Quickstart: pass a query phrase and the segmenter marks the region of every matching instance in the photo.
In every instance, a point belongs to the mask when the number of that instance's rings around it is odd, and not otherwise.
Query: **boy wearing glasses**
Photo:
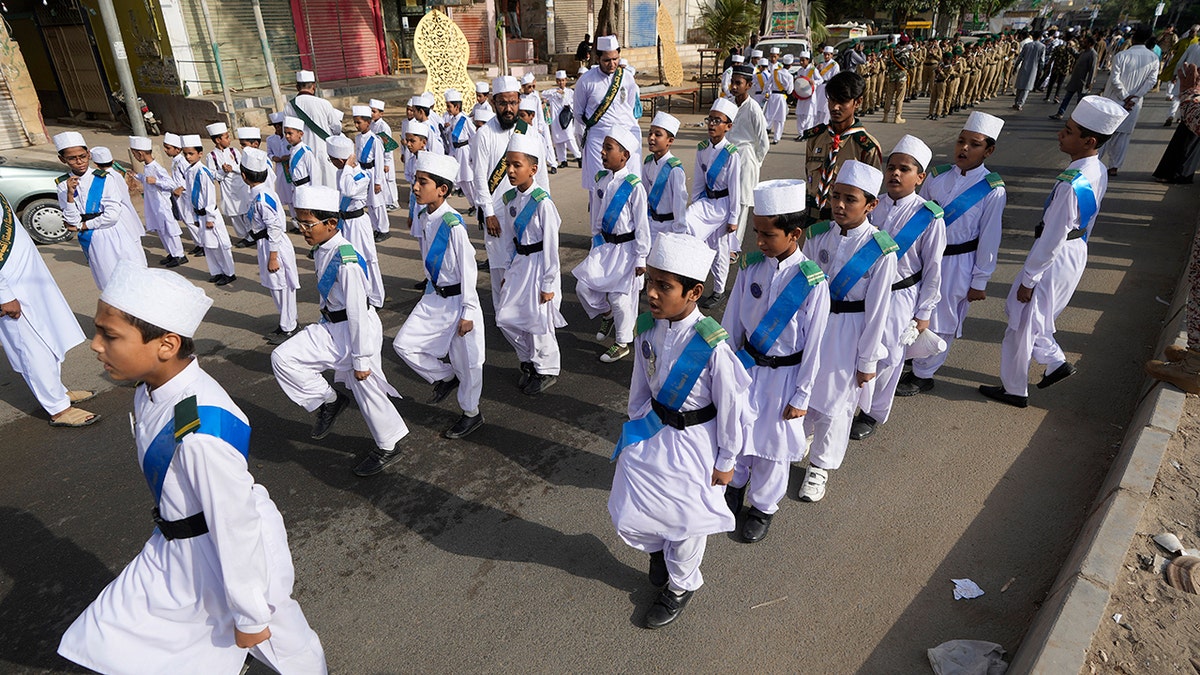
[[[702,307],[714,305],[724,297],[724,276],[718,277],[718,271],[723,268],[727,274],[730,245],[729,234],[736,232],[738,215],[741,209],[741,174],[743,167],[737,146],[731,143],[726,137],[740,108],[731,99],[716,99],[706,120],[709,140],[698,145],[692,180],[691,203],[686,212],[685,221],[686,232],[709,245],[717,254],[713,264],[714,281],[712,294],[699,302]],[[740,66],[736,68],[730,88],[748,91],[750,78],[737,70]]]

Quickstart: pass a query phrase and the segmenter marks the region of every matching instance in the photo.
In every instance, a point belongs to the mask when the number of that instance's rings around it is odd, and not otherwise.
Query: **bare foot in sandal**
[[[50,425],[53,427],[68,427],[75,428],[88,426],[99,420],[101,416],[97,414],[78,408],[72,407],[56,415],[51,416]]]
[[[71,390],[67,392],[69,400],[72,405],[90,400],[96,396],[95,391],[79,390]]]

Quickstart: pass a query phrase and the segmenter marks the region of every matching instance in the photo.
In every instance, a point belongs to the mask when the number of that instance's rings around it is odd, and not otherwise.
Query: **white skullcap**
[[[725,98],[719,98],[714,100],[710,110],[724,114],[732,121],[735,117],[738,111],[738,107],[732,100]]]
[[[622,67],[626,67],[630,65],[629,64],[628,60],[624,58],[620,58],[618,62],[618,65]]]
[[[337,123],[341,123],[345,115],[343,111],[334,108],[331,112],[334,118]],[[340,134],[340,130],[338,133]]]
[[[929,167],[929,163],[932,158],[932,150],[920,139],[911,135],[906,135],[898,141],[889,154],[889,156],[893,154],[900,153],[908,155],[914,158],[918,163],[921,170],[924,171]]]
[[[765,54],[761,50],[755,49],[750,50],[750,59],[756,59],[760,58]]]
[[[493,95],[512,92],[519,92],[520,86],[516,78],[512,76],[501,76],[494,79],[492,85]]]
[[[1110,135],[1118,129],[1129,113],[1124,107],[1112,100],[1102,96],[1093,95],[1082,98],[1071,114],[1071,118],[1078,125],[1098,134]]]
[[[101,164],[113,162],[113,156],[109,148],[102,146],[97,146],[91,149],[91,160],[97,164]]]
[[[475,83],[475,93],[488,93],[490,88],[488,83],[485,81],[480,81]]]
[[[295,209],[313,210],[331,212],[339,212],[340,194],[336,189],[318,185],[304,185],[295,188],[293,205]]]
[[[182,145],[179,147],[191,147],[198,148],[202,147],[202,141],[199,134],[186,134],[181,137],[181,141]]]
[[[143,151],[152,151],[153,146],[151,141],[148,137],[136,136],[129,136],[129,145],[131,149]]]
[[[315,75],[313,71],[305,70],[296,71],[295,79],[297,83],[310,83],[316,81]]]
[[[370,108],[378,110],[386,110],[386,104],[383,100],[377,99],[370,99],[368,103],[369,107]]]
[[[239,127],[236,131],[236,135],[239,140],[261,140],[261,130],[257,127]]]
[[[755,215],[771,216],[803,212],[806,207],[806,181],[795,179],[780,179],[760,182],[753,190],[753,209]]]
[[[834,48],[831,46],[823,46],[822,53],[827,54],[831,54],[835,52]]]
[[[284,112],[275,112],[269,114],[268,119],[271,124],[276,124],[283,123],[286,116]]]
[[[521,84],[529,84],[534,83],[536,79],[533,73],[526,73],[521,79]]]
[[[213,302],[204,292],[181,275],[173,271],[146,267],[127,260],[120,260],[115,267],[99,299],[114,308],[163,330],[189,338],[193,337],[203,318]]]
[[[475,109],[473,117],[476,122],[485,123],[495,118],[495,113],[490,109],[482,107]]]
[[[781,51],[779,47],[771,47],[769,50],[769,54],[779,54]]]
[[[636,136],[624,127],[614,127],[606,133],[606,137],[611,138],[619,144],[632,155],[636,151],[640,150],[641,145],[640,138]]]
[[[578,70],[576,74],[578,75],[576,76],[582,75],[588,72],[588,68],[581,66]]]
[[[627,63],[628,62],[624,62],[619,65],[629,70],[631,74],[636,73],[636,69],[632,66]],[[624,61],[623,58],[622,61]]]
[[[164,145],[170,145],[176,147],[182,147],[182,138],[177,134],[169,132],[164,134],[163,141]]]
[[[618,51],[620,47],[616,35],[599,36],[596,41],[596,48],[598,52]]]
[[[758,62],[759,67],[760,66],[765,66],[769,65],[769,61],[765,58],[760,58]]]
[[[421,98],[419,95],[415,95],[409,98],[408,104],[407,102],[408,107],[423,107],[421,102]]]
[[[531,94],[532,95],[521,96],[519,103],[519,110],[523,111],[536,112],[540,109],[540,99],[537,95]]]
[[[463,101],[463,97],[461,93],[455,89],[446,89],[443,95],[444,100],[447,102],[455,102],[460,103]]]
[[[419,97],[421,107],[429,108],[433,107],[435,103],[435,99],[434,95],[430,92],[423,92]]]
[[[878,194],[882,185],[883,176],[880,170],[868,164],[854,160],[849,160],[840,167],[835,182],[841,184],[848,185],[862,189],[865,193],[873,196]]]
[[[259,172],[267,172],[269,164],[269,158],[266,152],[255,148],[248,148],[244,150],[240,163],[241,167],[250,171]]]
[[[651,126],[656,126],[665,130],[673,136],[677,134],[680,127],[680,121],[675,117],[666,112],[660,111],[655,116],[651,122]]]
[[[362,105],[353,105],[351,111],[351,115],[354,117],[365,117],[370,118],[372,115],[370,106]]]
[[[555,73],[555,79],[566,79],[567,75],[565,70],[557,70]]]
[[[300,130],[304,130],[304,125],[303,121],[296,117],[286,116],[283,123],[285,128],[290,128]]]
[[[793,54],[785,54],[782,58],[782,62],[786,65],[792,64],[794,60]]]
[[[215,123],[205,126],[207,135],[211,137],[220,135],[228,132],[229,128],[227,124],[222,122]]]
[[[60,152],[67,148],[74,147],[87,147],[82,135],[78,132],[69,132],[58,133],[53,138],[56,149]]]
[[[343,135],[330,137],[326,142],[326,147],[327,153],[330,157],[343,160],[349,159],[354,154],[354,143],[348,138]]]
[[[541,162],[544,158],[544,148],[540,138],[534,135],[513,133],[510,138],[505,152],[517,152],[522,153],[536,157]]]
[[[963,130],[979,133],[994,140],[997,139],[1004,125],[1004,120],[996,116],[986,113],[978,111],[972,111],[964,125]]]
[[[811,52],[807,50],[803,50],[799,53],[798,58],[806,58],[811,59]]]
[[[456,181],[459,170],[459,163],[454,157],[438,153],[428,152],[420,152],[417,157],[414,169],[417,172],[423,172],[446,180],[452,183]]]
[[[647,266],[703,282],[706,278],[717,253],[702,240],[688,234],[663,232],[655,238],[646,261]]]
[[[428,123],[413,119],[415,120],[409,120],[404,130],[405,133],[412,134],[418,136],[424,137],[428,139],[430,131]]]
[[[745,59],[741,54],[736,54],[731,57],[731,62],[735,64],[743,63]]]

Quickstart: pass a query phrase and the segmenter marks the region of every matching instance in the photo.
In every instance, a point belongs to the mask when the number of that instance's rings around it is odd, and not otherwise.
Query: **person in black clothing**
[[[721,69],[721,73],[723,73],[733,65],[733,56],[741,53],[740,47],[730,47],[730,52],[722,63]]]
[[[590,34],[586,34],[577,47],[575,54],[575,60],[579,62],[581,66],[586,67],[590,59],[592,48],[591,38]]]

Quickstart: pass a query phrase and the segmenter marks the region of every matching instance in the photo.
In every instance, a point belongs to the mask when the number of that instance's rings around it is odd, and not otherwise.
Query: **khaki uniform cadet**
[[[953,69],[951,52],[947,51],[933,72],[932,76],[933,80],[930,90],[929,105],[929,112],[927,119],[934,120],[945,116],[945,93],[950,81]]]
[[[924,44],[924,55],[922,63],[922,86],[920,94],[932,98],[932,94],[937,70],[938,70],[942,62],[941,54],[942,50],[935,41]]]
[[[888,50],[885,61],[887,70],[883,104],[884,108],[882,121],[886,124],[889,120],[889,113],[892,113],[892,122],[899,124],[907,122],[902,115],[903,106],[907,90],[907,81],[912,67],[912,63],[907,48],[901,47]]]
[[[875,67],[875,57],[873,48],[868,48],[864,50],[865,62],[859,66],[856,72],[864,78],[865,85],[862,108],[860,112],[864,115],[871,114],[874,105],[874,101],[870,89],[870,84]]]
[[[809,198],[806,211],[811,222],[830,219],[830,210],[828,205],[829,189],[834,183],[840,167],[849,160],[856,160],[878,168],[883,164],[881,149],[877,140],[863,128],[857,117],[845,132],[837,134],[825,124],[816,126],[804,135],[807,144],[805,165]]]
[[[888,50],[881,49],[878,54],[878,61],[873,85],[874,89],[874,95],[877,102],[877,110],[884,106],[884,94],[887,78],[887,56]]]
[[[273,372],[284,393],[294,402],[316,415],[312,436],[316,439],[325,438],[338,415],[347,404],[347,397],[334,389],[323,376],[323,370],[335,370],[334,380],[348,387],[356,400],[376,445],[355,469],[356,476],[374,475],[400,456],[397,443],[408,434],[408,429],[389,397],[399,398],[399,393],[386,381],[381,358],[383,331],[379,317],[367,299],[366,264],[347,239],[335,230],[330,237],[315,248],[314,255],[322,321],[309,326],[274,350],[271,357]],[[312,211],[319,220],[326,218],[337,219],[339,200],[338,190],[318,186],[301,186],[295,193],[295,209]],[[313,228],[329,228],[323,220]]]

